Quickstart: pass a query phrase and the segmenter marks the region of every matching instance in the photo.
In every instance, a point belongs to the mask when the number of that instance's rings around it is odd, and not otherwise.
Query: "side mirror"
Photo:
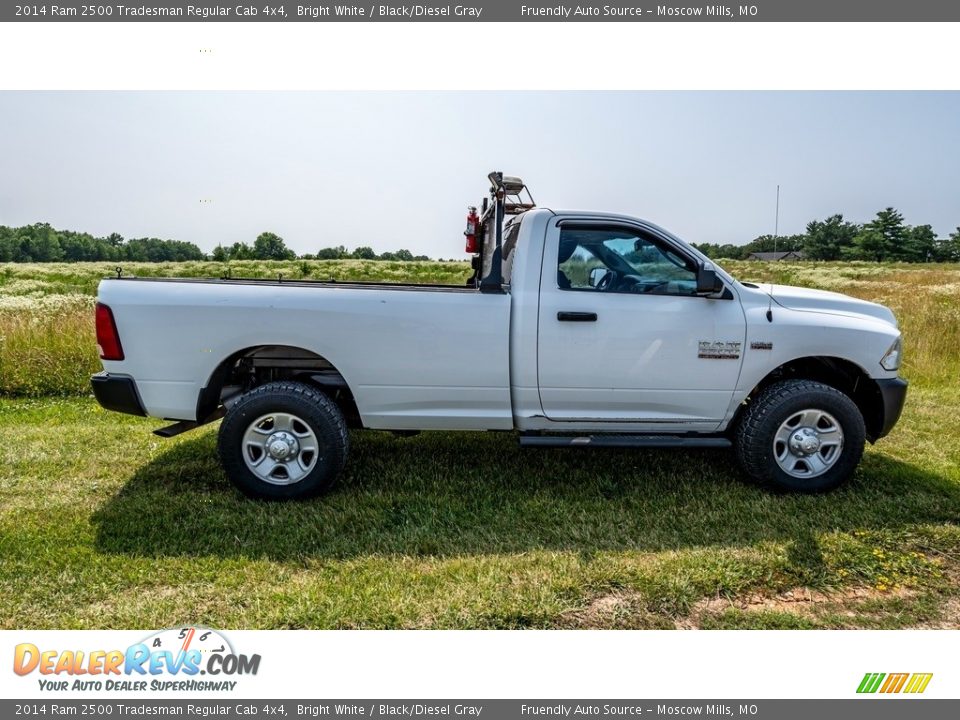
[[[606,274],[608,269],[604,267],[595,267],[590,270],[589,277],[589,285],[595,288]]]
[[[719,292],[723,289],[723,283],[712,266],[702,265],[698,267],[696,281],[696,295],[710,295]]]

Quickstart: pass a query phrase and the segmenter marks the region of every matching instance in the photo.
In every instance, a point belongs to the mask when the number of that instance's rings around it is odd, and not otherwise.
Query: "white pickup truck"
[[[348,427],[395,431],[446,430],[518,431],[521,445],[539,447],[733,447],[746,475],[771,486],[798,491],[824,491],[851,477],[865,445],[887,435],[900,416],[908,384],[898,376],[902,340],[893,313],[883,306],[831,292],[738,282],[685,242],[657,226],[635,218],[596,212],[568,212],[536,207],[520,180],[492,172],[490,197],[468,217],[467,241],[476,273],[464,287],[300,280],[107,278],[99,286],[95,328],[104,370],[91,378],[96,399],[107,409],[177,421],[157,434],[170,436],[222,417],[218,448],[226,473],[244,493],[263,498],[303,498],[329,489],[348,458]]]

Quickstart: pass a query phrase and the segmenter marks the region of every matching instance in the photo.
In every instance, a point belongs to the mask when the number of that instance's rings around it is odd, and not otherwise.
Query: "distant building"
[[[748,255],[747,260],[772,261],[797,260],[802,260],[804,256],[802,251],[783,251],[781,252],[755,252]]]

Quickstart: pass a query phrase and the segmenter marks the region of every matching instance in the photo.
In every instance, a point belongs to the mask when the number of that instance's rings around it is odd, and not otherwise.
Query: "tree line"
[[[205,259],[205,255],[194,243],[154,238],[135,238],[126,240],[117,233],[104,237],[95,237],[88,233],[54,229],[46,222],[15,228],[0,225],[0,262],[65,262],[88,261],[139,261],[150,262],[196,260]]]
[[[218,245],[209,256],[194,243],[156,238],[133,238],[128,240],[116,233],[103,237],[96,237],[88,233],[55,229],[45,222],[21,227],[0,226],[0,262],[24,263],[102,261],[170,262],[194,260],[292,260],[298,258],[297,254],[287,247],[283,238],[272,232],[262,232],[252,244],[237,242],[229,246]],[[344,259],[430,261],[427,255],[415,255],[407,249],[378,253],[366,246],[350,251],[342,246],[323,248],[316,253],[300,255],[301,259]]]
[[[282,238],[273,233],[267,232],[260,234],[252,246],[242,242],[237,242],[230,246],[217,245],[210,258],[217,261],[252,259],[288,260],[294,259],[315,260],[328,260],[351,259],[395,261],[430,261],[427,255],[415,255],[410,251],[405,249],[377,254],[371,247],[362,246],[350,251],[344,246],[322,248],[315,253],[308,253],[297,256],[295,252],[287,248]]]
[[[878,212],[874,219],[864,224],[858,224],[845,220],[842,214],[835,214],[823,220],[813,220],[806,225],[806,233],[779,237],[768,235],[761,236],[744,245],[703,243],[694,245],[711,258],[744,259],[757,252],[788,251],[802,252],[805,259],[818,260],[850,260],[916,262],[960,262],[960,227],[946,238],[938,238],[930,225],[909,226],[905,223],[903,215],[891,206]]]
[[[225,262],[231,260],[324,260],[353,259],[394,261],[430,261],[427,255],[415,255],[407,249],[377,253],[369,245],[350,250],[343,246],[321,248],[317,252],[298,255],[286,245],[282,237],[272,232],[261,232],[252,244],[236,242],[228,246],[218,245],[209,256],[193,243],[148,237],[127,239],[116,233],[98,238],[88,233],[54,229],[47,222],[19,227],[0,226],[0,262],[59,262],[104,261],[169,262],[193,260],[211,260]],[[930,225],[909,226],[899,211],[889,207],[880,211],[870,223],[858,224],[845,220],[842,214],[808,222],[805,233],[778,237],[763,235],[744,245],[704,243],[694,245],[711,258],[743,259],[756,252],[797,251],[812,260],[850,260],[918,262],[960,262],[960,227],[946,238],[938,238]]]

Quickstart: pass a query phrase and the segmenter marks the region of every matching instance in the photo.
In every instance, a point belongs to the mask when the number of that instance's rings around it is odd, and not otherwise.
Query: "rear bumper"
[[[883,416],[877,439],[881,438],[887,435],[898,421],[904,405],[907,392],[908,382],[901,378],[875,380],[881,394]]]
[[[91,376],[91,385],[97,401],[103,408],[113,411],[142,416],[146,416],[135,382],[132,377],[121,375],[112,375],[105,372],[101,372]]]

